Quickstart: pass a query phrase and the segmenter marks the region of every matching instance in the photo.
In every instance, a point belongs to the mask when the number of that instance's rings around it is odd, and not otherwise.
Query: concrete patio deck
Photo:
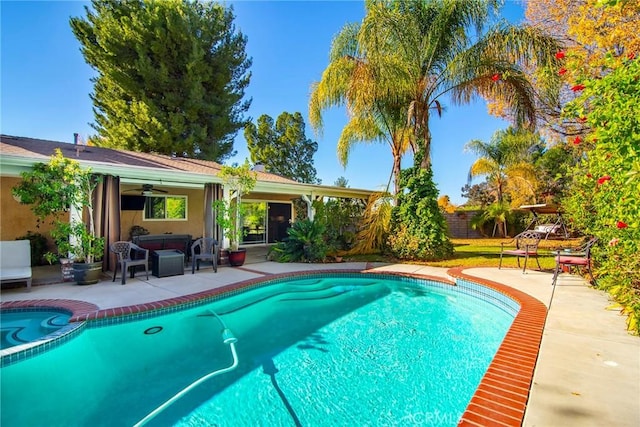
[[[527,426],[640,426],[640,338],[628,334],[625,329],[625,319],[615,310],[606,309],[611,303],[605,293],[591,288],[578,276],[562,274],[554,291],[549,272],[528,271],[526,275],[517,269],[473,268],[464,270],[466,274],[504,284],[530,295],[547,305],[548,313],[523,424]],[[288,272],[332,269],[367,269],[435,276],[450,279],[446,269],[408,264],[376,265],[361,263],[322,264],[281,264],[267,261],[260,255],[251,259],[241,268],[221,267],[216,275],[210,268],[204,267],[194,275],[186,270],[184,276],[157,278],[150,275],[148,281],[141,272],[124,286],[106,277],[96,285],[86,286],[64,283],[37,286],[38,280],[30,293],[24,288],[3,289],[0,296],[1,302],[37,299],[69,299],[90,302],[102,309],[139,304],[187,295],[241,281]],[[46,281],[46,273],[39,281]]]

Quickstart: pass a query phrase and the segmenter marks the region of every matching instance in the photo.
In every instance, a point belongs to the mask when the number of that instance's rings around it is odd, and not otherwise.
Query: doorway
[[[268,218],[267,225],[268,233],[267,232],[268,239],[268,243],[274,243],[281,241],[287,237],[287,231],[290,226],[292,215],[292,205],[289,203],[274,203],[268,202]]]

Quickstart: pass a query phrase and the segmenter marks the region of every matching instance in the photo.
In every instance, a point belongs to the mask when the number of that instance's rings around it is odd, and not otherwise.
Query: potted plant
[[[58,249],[58,254],[49,252],[44,256],[50,263],[68,256],[73,262],[74,278],[78,284],[93,284],[98,282],[102,269],[101,260],[104,254],[105,239],[96,235],[94,226],[92,196],[97,182],[89,169],[82,169],[79,162],[64,157],[58,148],[48,164],[36,163],[32,170],[21,174],[22,180],[11,192],[20,199],[21,203],[30,205],[40,223],[47,218],[54,217],[51,235]],[[62,214],[70,212],[74,208],[81,216],[86,212],[87,224],[72,216],[71,220],[61,219]]]
[[[221,200],[214,202],[213,206],[216,212],[216,221],[223,231],[223,236],[229,240],[229,263],[233,266],[240,266],[244,264],[247,249],[239,248],[240,241],[244,234],[244,228],[242,225],[242,196],[253,190],[257,181],[257,173],[251,170],[248,160],[245,160],[244,164],[232,166],[222,166],[219,176],[223,181],[223,185],[230,191],[230,195],[236,199],[232,200]]]

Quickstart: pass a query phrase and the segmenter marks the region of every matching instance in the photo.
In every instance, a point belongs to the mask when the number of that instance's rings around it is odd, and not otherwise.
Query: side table
[[[178,250],[155,250],[152,255],[152,275],[159,277],[163,277],[177,275],[184,275],[184,253]]]

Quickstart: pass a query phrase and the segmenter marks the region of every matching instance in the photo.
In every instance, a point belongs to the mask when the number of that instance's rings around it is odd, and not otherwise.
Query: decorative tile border
[[[456,282],[462,285],[468,283],[477,284],[491,289],[520,305],[520,309],[496,354],[459,422],[458,426],[521,426],[523,421],[546,319],[547,309],[542,302],[525,293],[502,284],[479,278],[463,273],[463,268],[448,269],[448,274],[457,279]]]
[[[448,273],[455,281],[448,281],[440,277],[406,273],[370,271],[373,266],[367,265],[367,271],[357,270],[321,270],[285,273],[261,277],[190,295],[145,304],[101,310],[93,305],[78,301],[64,300],[19,301],[2,303],[0,310],[10,305],[39,306],[65,308],[74,307],[72,321],[81,322],[80,326],[98,327],[152,317],[197,306],[256,287],[266,286],[292,278],[302,279],[319,275],[351,275],[362,278],[362,273],[429,281],[429,285],[441,287],[457,286],[458,290],[485,300],[515,315],[514,321],[459,422],[462,426],[520,426],[523,420],[547,313],[546,307],[538,300],[520,291],[498,283],[465,274],[462,268],[449,269]],[[33,352],[16,357],[18,361],[31,356]],[[60,340],[56,339],[49,345],[59,345]],[[79,328],[70,335],[74,335],[83,329]]]

